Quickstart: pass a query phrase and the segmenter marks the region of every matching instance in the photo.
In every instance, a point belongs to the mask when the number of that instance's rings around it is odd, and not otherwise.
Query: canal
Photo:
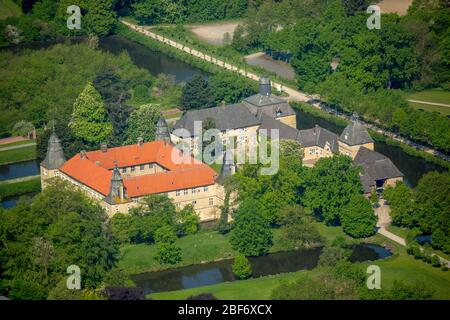
[[[235,281],[236,279],[232,271],[233,259],[229,259],[219,261],[154,272],[149,272],[131,276],[136,285],[143,288],[145,294],[157,292],[170,291],[192,288],[216,284],[224,282]],[[254,278],[282,273],[299,271],[300,270],[310,270],[317,266],[322,247],[311,249],[301,249],[270,254],[265,256],[249,258]],[[350,259],[353,262],[373,261],[389,257],[393,254],[385,248],[374,244],[361,244],[351,246],[352,253]]]

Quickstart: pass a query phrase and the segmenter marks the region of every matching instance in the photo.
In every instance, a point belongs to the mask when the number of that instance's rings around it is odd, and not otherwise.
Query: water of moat
[[[116,54],[127,51],[133,62],[138,66],[147,69],[151,74],[156,75],[160,73],[170,74],[174,75],[178,83],[183,82],[188,80],[197,74],[207,77],[206,73],[181,61],[159,52],[153,51],[142,45],[118,36],[113,36],[100,39],[99,45],[101,49]],[[441,172],[446,170],[444,168],[425,161],[421,158],[415,157],[407,154],[399,148],[380,142],[375,142],[375,150],[389,157],[398,168],[404,173],[406,182],[409,186],[414,187],[422,175],[430,171],[436,170]],[[0,180],[12,179],[39,174],[38,161],[28,161],[26,162],[0,166]],[[335,125],[327,121],[304,112],[297,110],[297,125],[298,129],[303,129],[312,128],[316,124],[333,132],[339,134],[342,132],[343,128]],[[37,42],[29,44],[15,46],[12,50],[19,52],[24,49],[40,49],[50,47],[54,42]],[[14,205],[15,201],[7,198],[9,207]],[[75,39],[74,42],[81,41],[80,39]]]
[[[131,276],[136,285],[143,288],[145,294],[158,292],[171,291],[192,288],[232,281],[236,280],[231,268],[233,259],[194,265],[178,268],[155,272],[144,273]],[[302,270],[309,270],[317,266],[322,248],[315,248],[313,249],[303,249],[274,253],[259,257],[249,257],[252,268],[253,278],[258,278],[258,277]],[[352,246],[352,254],[350,260],[354,262],[372,261],[385,258],[390,256],[392,253],[383,247],[372,244],[362,244]]]

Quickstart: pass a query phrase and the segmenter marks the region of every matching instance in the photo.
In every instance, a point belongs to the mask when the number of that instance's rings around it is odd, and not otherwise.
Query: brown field
[[[382,13],[397,13],[400,15],[406,15],[407,11],[407,10],[412,3],[413,0],[383,0],[378,3],[378,5],[381,9]]]
[[[210,44],[217,45],[223,45],[224,36],[228,31],[231,40],[235,29],[239,23],[239,21],[234,21],[232,22],[223,22],[211,24],[191,25],[185,26],[189,29],[198,37],[202,40]]]

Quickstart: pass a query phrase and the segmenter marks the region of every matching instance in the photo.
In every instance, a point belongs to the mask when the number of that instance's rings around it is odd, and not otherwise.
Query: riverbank
[[[27,161],[36,159],[37,154],[36,153],[36,147],[37,146],[33,145],[31,146],[21,147],[13,149],[8,150],[0,151],[0,165],[4,165],[19,162]]]
[[[180,247],[182,251],[182,261],[175,265],[161,265],[156,259],[156,246],[147,244],[126,244],[121,247],[121,257],[118,263],[118,267],[124,270],[128,275],[147,272],[158,271],[209,262],[233,258],[236,254],[229,244],[229,234],[223,235],[215,231],[202,231],[196,234],[185,236],[177,239],[176,245]],[[313,222],[326,242],[324,243],[329,243],[338,236],[344,237],[349,244],[357,244],[362,241],[354,239],[344,233],[341,227],[330,227],[318,222]],[[268,252],[273,253],[294,249],[284,245],[280,239],[280,229],[274,227],[273,232],[273,245]]]
[[[40,192],[41,186],[40,177],[33,177],[33,178],[25,181],[9,182],[8,180],[0,182],[0,199],[5,200],[9,198],[34,193]]]
[[[312,270],[306,270],[257,278],[222,283],[220,284],[189,289],[175,291],[150,294],[149,297],[156,300],[183,300],[193,295],[197,295],[201,293],[211,293],[219,299],[242,300],[266,300],[271,298],[272,291],[283,282],[293,282],[312,274],[320,272],[320,268],[316,268]],[[415,259],[407,255],[405,250],[399,249],[399,251],[391,257],[374,262],[356,263],[365,269],[369,265],[376,265],[380,267],[381,271],[381,284],[382,288],[391,288],[395,281],[400,281],[413,286],[417,281],[426,283],[424,284],[434,291],[433,299],[450,299],[450,272],[445,272],[431,266]]]
[[[409,155],[421,158],[428,162],[442,167],[448,170],[450,169],[450,162],[433,155],[427,152],[419,150],[406,144],[400,142],[386,136],[378,132],[369,129],[370,134],[375,141],[380,142],[386,143],[388,145],[400,148],[404,152]],[[351,122],[347,120],[336,116],[329,113],[325,111],[312,106],[308,104],[304,104],[292,102],[291,104],[294,109],[298,109],[317,117],[321,118],[339,127],[344,127]]]

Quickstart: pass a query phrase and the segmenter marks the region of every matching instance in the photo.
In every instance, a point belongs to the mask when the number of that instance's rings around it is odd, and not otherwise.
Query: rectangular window
[[[213,198],[209,198],[209,206],[213,206]]]
[[[122,168],[122,173],[126,173],[127,172],[127,168]]]
[[[145,165],[140,165],[140,169],[142,172],[145,168]]]
[[[132,166],[131,168],[131,172],[134,172],[135,170],[135,166]]]
[[[184,195],[188,195],[189,190],[187,189],[184,190]]]
[[[204,186],[206,187],[203,187],[204,192],[207,192],[208,190],[208,186]]]
[[[181,193],[180,190],[177,190],[176,192],[176,196],[180,196]]]
[[[197,204],[197,201],[195,200],[193,201],[192,202],[193,205]]]
[[[196,189],[194,188],[191,189],[191,190],[194,195],[196,193]]]

